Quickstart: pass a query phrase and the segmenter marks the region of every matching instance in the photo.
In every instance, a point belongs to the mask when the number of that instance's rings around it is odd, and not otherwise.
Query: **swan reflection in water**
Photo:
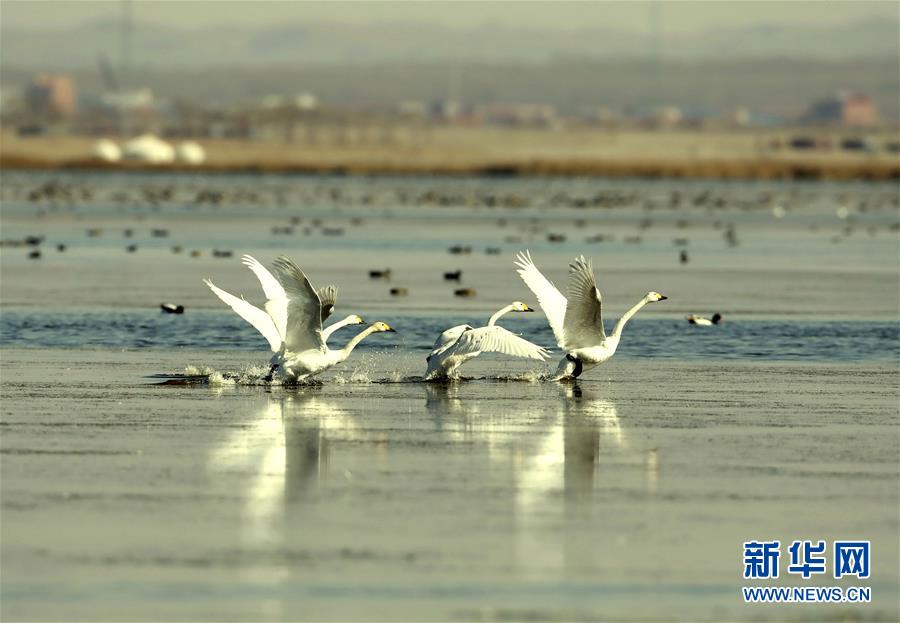
[[[554,421],[535,448],[520,448],[521,456],[516,474],[517,556],[519,565],[525,568],[577,570],[591,567],[597,554],[594,545],[599,532],[607,529],[610,502],[620,500],[621,496],[656,495],[658,477],[657,449],[633,449],[619,415],[616,403],[606,398],[592,397],[576,383],[560,386],[561,400]]]
[[[379,512],[388,512],[388,527],[430,515],[427,508],[416,510],[418,504],[469,505],[477,519],[478,510],[471,507],[471,490],[489,490],[497,493],[490,507],[502,515],[492,518],[495,526],[506,526],[490,538],[499,540],[492,555],[510,556],[509,563],[525,570],[572,569],[590,565],[597,545],[585,547],[585,540],[610,527],[610,513],[629,496],[654,494],[656,486],[655,450],[641,449],[622,424],[615,401],[592,396],[577,386],[539,390],[534,399],[546,408],[523,409],[521,396],[492,399],[477,387],[428,385],[424,387],[424,412],[412,410],[399,426],[395,415],[364,417],[370,410],[359,397],[329,396],[323,388],[306,388],[295,393],[271,397],[245,425],[234,430],[211,457],[211,472],[223,475],[221,485],[240,492],[240,544],[253,561],[244,567],[256,582],[284,582],[295,564],[289,552],[319,548],[323,529],[344,518],[360,503],[357,484],[366,481],[366,491],[383,490],[389,496],[393,485],[413,480],[426,488],[453,473],[461,476],[450,488],[440,487],[446,499],[415,501],[402,518],[391,514],[397,509],[390,504],[379,506]],[[556,408],[547,408],[547,391],[560,391]],[[347,537],[340,529],[328,534],[336,548]],[[426,541],[435,537],[425,527],[418,536]],[[392,436],[397,443],[388,463]],[[414,451],[404,442],[414,440]]]
[[[316,395],[318,388],[310,388],[303,393],[269,398],[268,402],[252,419],[248,426],[236,429],[224,444],[214,451],[210,460],[210,471],[235,477],[242,492],[241,542],[250,547],[270,547],[284,545],[285,521],[293,522],[293,518],[286,517],[293,502],[314,494],[327,478],[330,452],[329,440],[336,438],[351,440],[360,437],[358,425],[352,415],[332,402]]]

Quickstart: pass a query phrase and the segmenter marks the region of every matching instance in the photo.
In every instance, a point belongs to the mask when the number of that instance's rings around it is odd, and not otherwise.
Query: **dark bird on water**
[[[162,303],[160,306],[163,312],[173,314],[183,314],[184,310],[184,305],[177,305],[170,303]]]
[[[689,324],[701,326],[710,326],[720,324],[722,317],[720,313],[715,313],[711,318],[707,318],[691,314],[686,317]]]
[[[462,272],[459,268],[458,270],[445,272],[443,275],[444,279],[448,281],[460,281]]]

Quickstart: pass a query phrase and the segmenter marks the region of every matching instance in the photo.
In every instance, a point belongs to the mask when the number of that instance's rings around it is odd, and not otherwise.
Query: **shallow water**
[[[616,358],[659,358],[683,360],[714,360],[721,359],[880,362],[900,361],[900,326],[895,322],[862,321],[848,322],[791,319],[777,320],[746,319],[710,327],[690,326],[681,318],[637,318],[628,324]],[[195,310],[181,316],[146,310],[102,310],[92,309],[46,312],[25,308],[4,309],[0,319],[0,343],[10,346],[52,348],[202,348],[233,349],[245,358],[255,356],[264,362],[266,343],[255,330],[230,311]],[[392,311],[387,316],[398,335],[377,335],[363,342],[356,352],[392,358],[391,367],[409,375],[416,369],[405,370],[407,355],[423,362],[438,334],[448,327],[466,323],[485,323],[487,318],[450,313],[415,313]],[[501,321],[506,327],[555,352],[554,361],[562,357],[542,314],[512,314]],[[357,325],[340,329],[329,341],[340,346],[360,329]]]
[[[216,370],[236,370],[232,353],[206,350],[146,351],[6,349],[3,367],[17,372],[3,383],[3,618],[100,620],[295,620],[646,619],[719,620],[862,617],[889,620],[897,617],[898,438],[897,379],[895,366],[747,362],[689,363],[646,358],[612,362],[575,386],[491,380],[497,371],[478,362],[473,371],[488,378],[450,386],[369,382],[391,375],[382,365],[313,387],[161,386],[146,372],[171,370],[189,360]],[[741,543],[750,538],[838,538],[861,534],[873,541],[872,603],[866,606],[746,607],[740,600]]]
[[[900,513],[898,202],[896,184],[739,184],[579,180],[385,179],[213,176],[4,174],[0,188],[3,241],[44,235],[41,259],[28,259],[29,246],[0,246],[0,513],[0,617],[4,620],[897,620]],[[629,322],[615,359],[586,373],[575,387],[541,381],[561,353],[544,364],[485,355],[462,368],[471,381],[446,386],[418,383],[429,347],[441,329],[464,322],[481,323],[512,299],[536,303],[512,270],[512,257],[525,247],[555,283],[565,284],[566,263],[582,252],[594,258],[607,326],[649,289],[670,296]],[[337,319],[351,313],[389,322],[399,333],[372,335],[345,364],[304,387],[264,386],[266,343],[201,285],[204,277],[260,303],[259,286],[238,259],[244,252],[268,261],[283,252],[296,259],[317,285],[339,284]],[[744,540],[868,538],[872,540],[872,605],[746,606],[739,593]],[[507,315],[500,324],[540,344],[554,346],[541,312]],[[692,327],[685,313],[724,314],[721,327]],[[776,585],[847,585],[842,581],[786,579]],[[163,301],[185,304],[184,316],[159,313]],[[368,270],[392,268],[390,281],[369,279]],[[449,246],[471,244],[471,255],[450,255]],[[442,272],[462,269],[461,283],[444,281]],[[453,296],[457,287],[475,288],[474,299]],[[356,330],[348,327],[332,338],[340,344]],[[212,258],[213,249],[234,251],[231,258]],[[407,297],[391,297],[390,287],[406,287]],[[204,375],[201,382],[184,384],[184,375]]]

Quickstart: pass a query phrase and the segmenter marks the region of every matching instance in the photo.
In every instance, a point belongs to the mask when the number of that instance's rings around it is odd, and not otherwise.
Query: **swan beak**
[[[392,332],[396,333],[396,330],[394,328],[390,327],[388,327],[387,330],[387,332]]]
[[[660,295],[659,301],[666,300],[670,298],[664,295]]]
[[[527,305],[523,311],[526,312],[533,312],[536,311],[532,308],[528,306]]]

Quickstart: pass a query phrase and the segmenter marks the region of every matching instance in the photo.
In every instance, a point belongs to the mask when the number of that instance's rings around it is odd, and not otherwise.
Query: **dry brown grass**
[[[201,141],[209,157],[203,166],[178,164],[155,165],[133,162],[107,164],[88,157],[95,139],[80,137],[54,137],[22,138],[5,132],[0,143],[0,167],[7,169],[89,169],[229,172],[280,172],[358,174],[439,174],[536,175],[727,179],[778,179],[877,180],[900,179],[900,160],[896,154],[775,151],[768,147],[775,137],[785,138],[786,133],[714,132],[640,132],[517,130],[490,128],[465,128],[401,129],[393,133],[389,141],[378,141],[362,130],[353,141],[340,141],[326,129],[317,133],[317,141],[299,140],[295,142],[218,140]]]

